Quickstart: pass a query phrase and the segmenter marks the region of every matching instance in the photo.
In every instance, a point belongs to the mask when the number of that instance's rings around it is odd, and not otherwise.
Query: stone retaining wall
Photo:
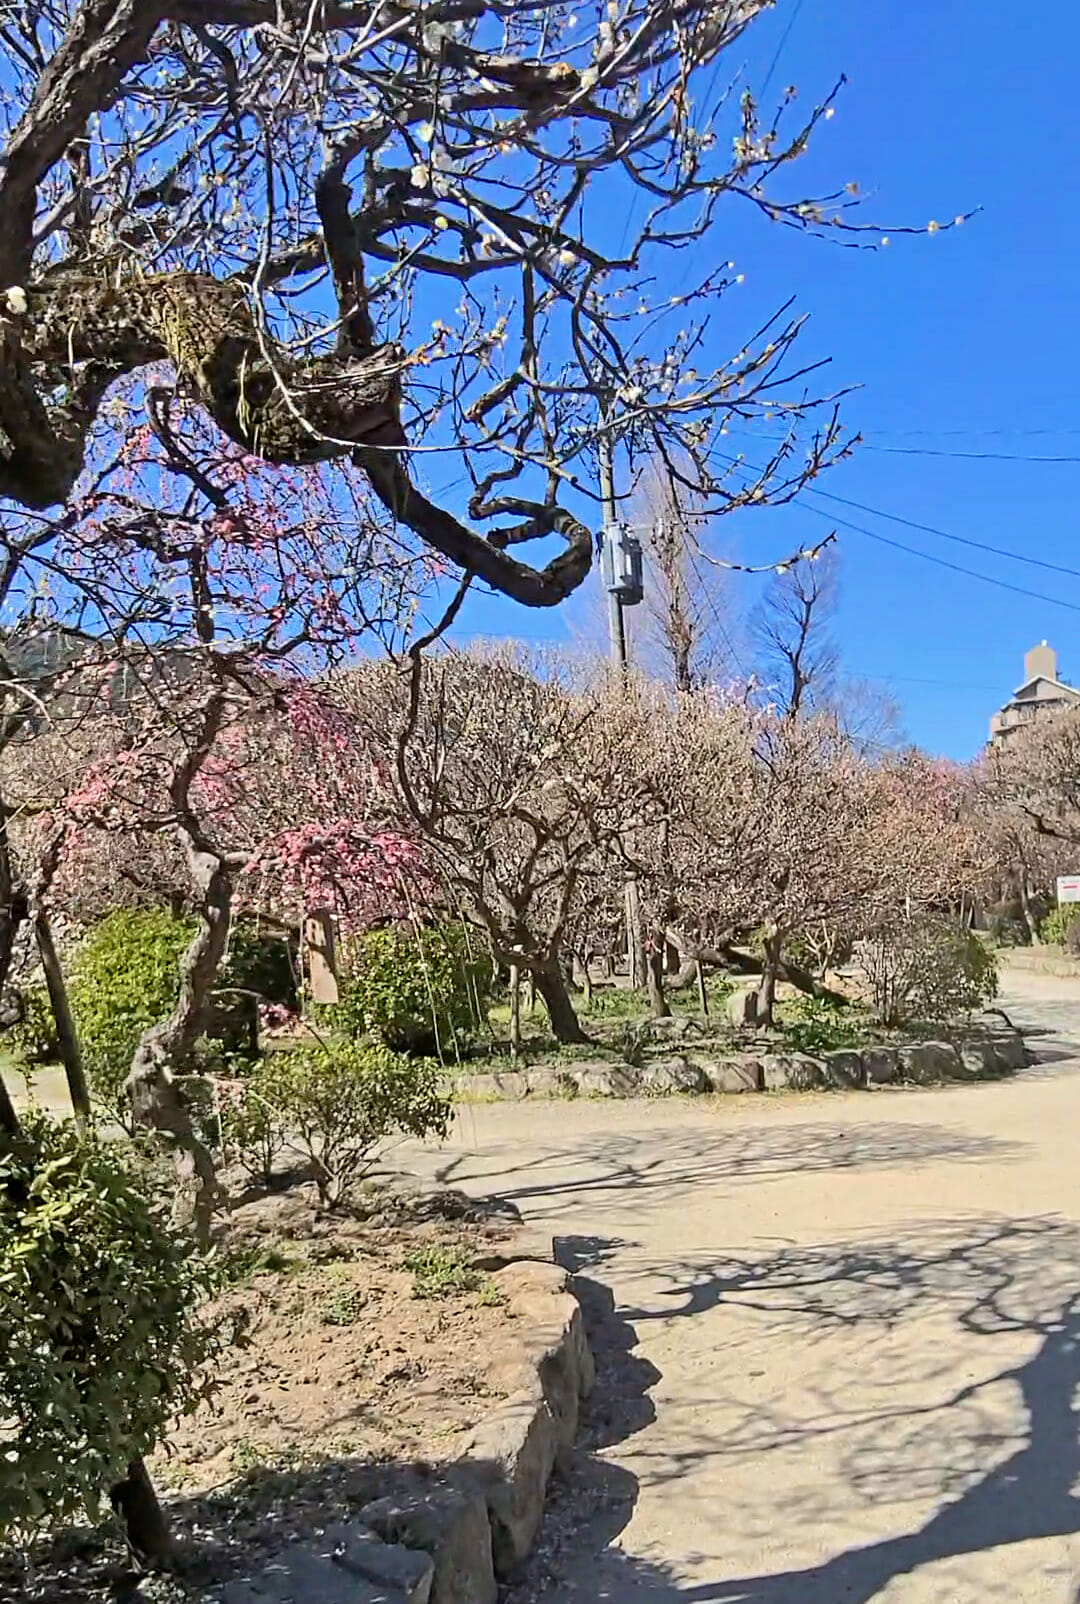
[[[457,1460],[399,1493],[364,1506],[355,1518],[326,1525],[266,1563],[257,1574],[234,1580],[203,1604],[474,1604],[496,1604],[499,1582],[510,1577],[530,1550],[543,1515],[547,1485],[559,1450],[572,1444],[577,1432],[580,1404],[593,1385],[593,1363],[578,1302],[571,1290],[567,1272],[550,1262],[550,1241],[543,1260],[515,1260],[493,1271],[492,1278],[505,1295],[513,1319],[512,1342],[492,1360],[488,1377],[506,1397],[472,1432]]]
[[[461,1102],[584,1097],[626,1098],[688,1094],[863,1089],[899,1083],[922,1085],[1002,1078],[1032,1062],[1019,1030],[1008,1028],[974,1035],[961,1042],[929,1041],[896,1046],[884,1044],[827,1052],[817,1056],[774,1050],[769,1046],[714,1056],[703,1048],[652,1058],[642,1065],[581,1060],[516,1071],[470,1075],[459,1078],[454,1091]]]

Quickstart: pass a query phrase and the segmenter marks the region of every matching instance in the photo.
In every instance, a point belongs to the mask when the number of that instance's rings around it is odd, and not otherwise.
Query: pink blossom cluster
[[[337,914],[344,930],[362,928],[380,920],[405,917],[419,902],[427,900],[428,877],[421,849],[406,837],[390,831],[372,832],[366,825],[346,817],[304,824],[281,832],[247,865],[247,874],[276,882],[274,889],[277,897],[296,914],[315,908],[326,908]]]

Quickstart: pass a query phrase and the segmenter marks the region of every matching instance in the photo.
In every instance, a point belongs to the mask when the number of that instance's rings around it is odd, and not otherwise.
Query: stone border
[[[704,1048],[650,1059],[643,1065],[580,1060],[519,1071],[480,1074],[459,1078],[453,1090],[462,1103],[581,1097],[622,1099],[683,1094],[736,1094],[748,1092],[870,1089],[894,1084],[925,1085],[1001,1079],[1034,1062],[1020,1031],[1009,1026],[970,1037],[959,1043],[928,1041],[902,1045],[872,1044],[857,1050],[835,1050],[818,1056],[760,1049],[713,1056]]]
[[[510,1349],[495,1358],[487,1373],[507,1397],[473,1429],[457,1461],[407,1495],[385,1497],[363,1507],[355,1519],[329,1524],[312,1539],[293,1544],[267,1562],[259,1574],[227,1583],[213,1598],[221,1604],[449,1604],[496,1604],[499,1582],[512,1576],[532,1547],[543,1516],[548,1482],[560,1451],[571,1445],[577,1433],[580,1405],[594,1383],[594,1367],[578,1300],[570,1289],[570,1274],[551,1262],[552,1244],[548,1239],[539,1257],[507,1259],[500,1251],[476,1260],[505,1295],[510,1316],[521,1326]],[[516,1251],[527,1254],[529,1244],[519,1238]]]

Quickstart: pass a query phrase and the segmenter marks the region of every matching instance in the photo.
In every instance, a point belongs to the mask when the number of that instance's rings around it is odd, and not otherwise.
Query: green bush
[[[285,1112],[271,1099],[281,1092],[264,1058],[235,1088],[234,1094],[220,1106],[220,1144],[226,1162],[234,1162],[256,1183],[268,1188],[272,1185],[276,1161],[288,1144],[288,1131]]]
[[[198,927],[193,920],[177,920],[164,910],[117,910],[91,929],[68,963],[67,986],[89,1083],[96,1099],[114,1112],[121,1108],[123,1086],[142,1032],[167,1016],[178,998],[180,962]],[[239,921],[230,934],[229,952],[214,988],[224,1006],[212,1027],[233,1052],[251,1051],[255,1002],[230,1009],[230,987],[256,991],[270,1001],[296,1004],[289,950],[283,937],[261,931],[248,921]],[[51,1007],[43,984],[37,984],[24,992],[24,1019],[11,1034],[15,1047],[30,1064],[56,1056]]]
[[[917,1023],[946,1024],[965,1019],[978,1008],[987,1005],[997,993],[997,965],[993,952],[971,929],[943,916],[923,914],[897,919],[882,926],[858,948],[859,962],[869,983],[877,1016],[884,1024]]]
[[[68,990],[87,1074],[94,1095],[109,1108],[118,1109],[137,1043],[144,1030],[167,1016],[178,996],[180,963],[197,927],[190,920],[176,920],[163,910],[120,910],[108,916],[92,929],[69,963]]]
[[[28,1068],[56,1060],[58,1053],[54,1015],[46,986],[44,982],[21,988],[21,1016],[17,1024],[10,1028],[6,1040]]]
[[[1040,937],[1045,944],[1068,947],[1071,928],[1080,915],[1080,902],[1053,907],[1046,915],[1040,923]]]
[[[829,1001],[809,996],[802,996],[785,1007],[790,1019],[786,1026],[787,1037],[794,1050],[811,1055],[858,1046],[860,1034],[858,1024],[842,1009]]]
[[[296,942],[281,932],[272,931],[249,918],[241,918],[234,922],[230,933],[228,954],[217,987],[222,993],[234,988],[254,994],[258,1002],[274,1004],[293,1010],[298,1008]]]
[[[447,1134],[451,1112],[450,1100],[440,1090],[441,1068],[437,1062],[395,1054],[379,1043],[320,1043],[268,1053],[252,1080],[252,1086],[280,1120],[290,1139],[309,1159],[322,1206],[334,1208],[370,1169],[383,1142],[395,1132],[420,1137]]]
[[[351,943],[341,987],[341,1000],[331,1015],[353,1039],[372,1033],[394,1052],[445,1057],[459,1054],[474,1038],[484,1021],[493,981],[492,965],[474,933],[468,933],[462,925],[411,928],[391,927],[368,932]]]
[[[21,1543],[41,1524],[59,1522],[84,1510],[95,1518],[100,1497],[134,1457],[145,1454],[161,1441],[174,1415],[191,1411],[213,1388],[213,1361],[234,1334],[221,1323],[208,1320],[198,1307],[218,1284],[212,1265],[169,1229],[122,1145],[79,1138],[73,1125],[33,1116],[0,1153],[0,1542]]]

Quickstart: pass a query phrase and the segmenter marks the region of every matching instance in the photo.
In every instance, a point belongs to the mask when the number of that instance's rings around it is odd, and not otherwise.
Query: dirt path
[[[454,1142],[423,1165],[473,1192],[501,1191],[560,1238],[564,1258],[612,1287],[631,1355],[624,1353],[592,1424],[603,1454],[592,1485],[569,1495],[593,1522],[528,1592],[552,1604],[633,1600],[733,1604],[1080,1604],[1080,982],[1025,975],[1010,979],[1004,1006],[1048,1031],[1037,1043],[1044,1062],[1012,1082],[977,1088],[792,1099],[479,1107],[462,1114]]]

